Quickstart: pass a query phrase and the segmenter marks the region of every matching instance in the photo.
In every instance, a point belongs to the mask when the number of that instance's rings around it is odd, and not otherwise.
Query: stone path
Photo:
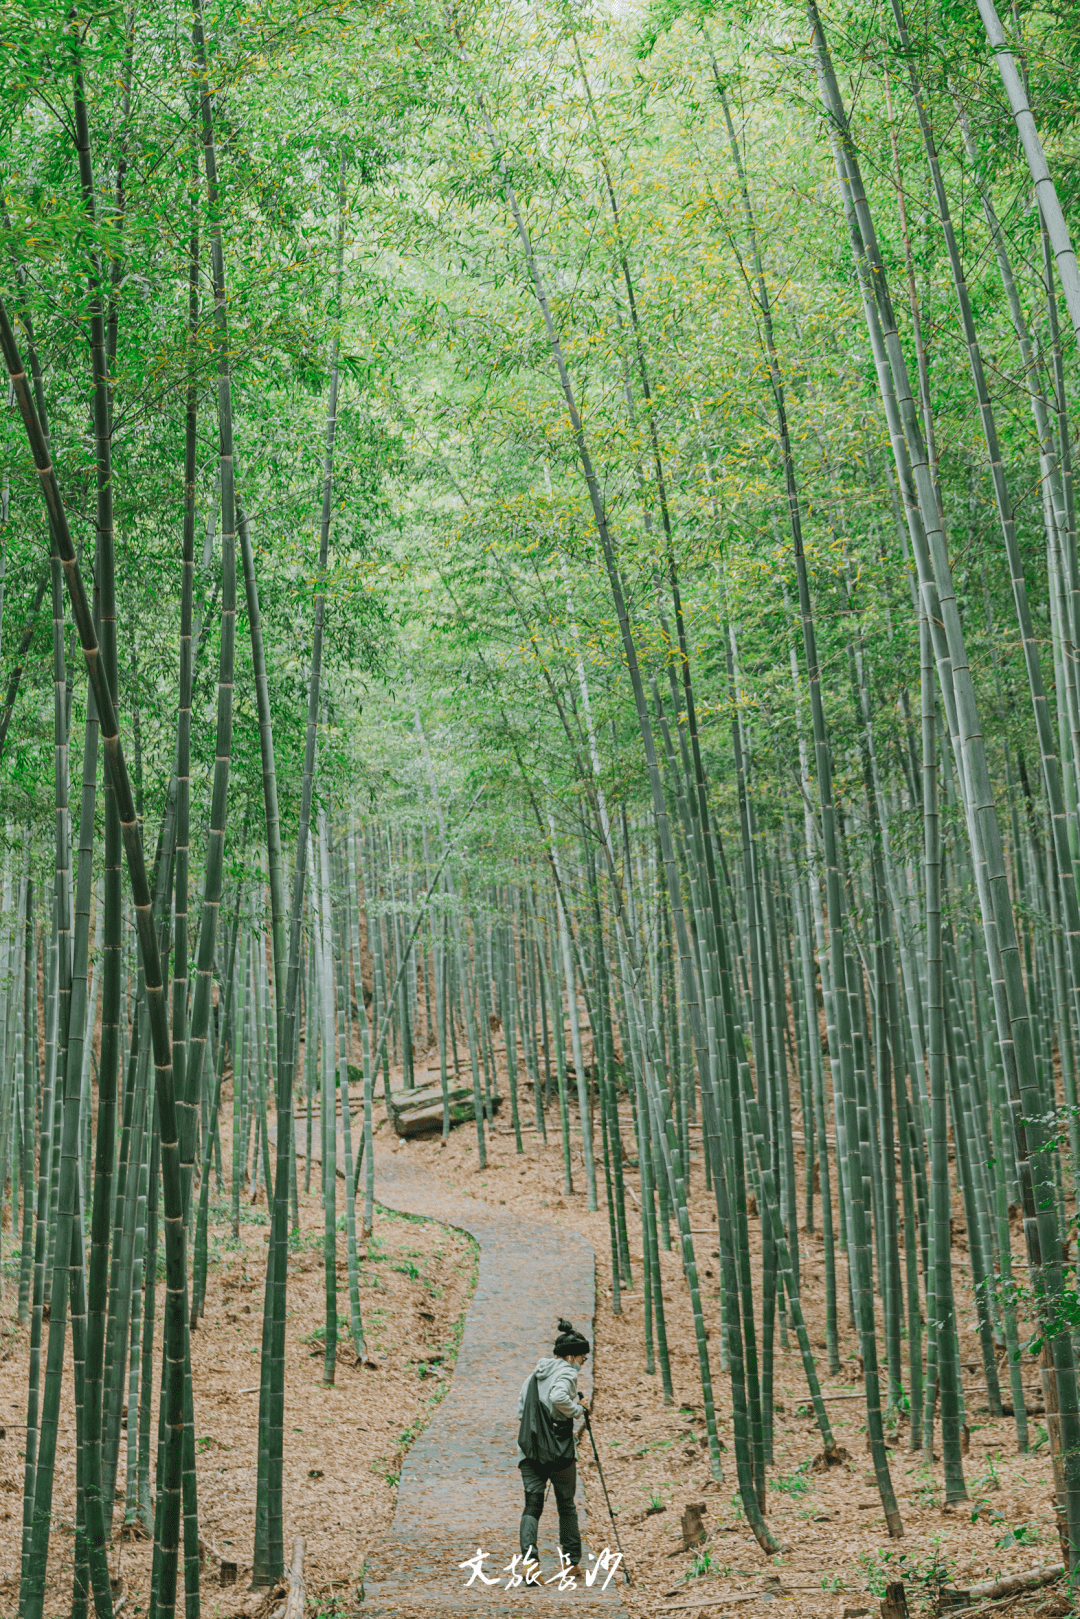
[[[550,1353],[557,1318],[565,1315],[592,1341],[595,1300],[595,1254],[584,1237],[543,1220],[527,1220],[450,1189],[385,1148],[375,1147],[375,1198],[383,1205],[450,1224],[474,1236],[480,1247],[479,1274],[450,1388],[429,1425],[407,1453],[399,1483],[396,1510],[389,1536],[368,1558],[361,1616],[398,1616],[413,1610],[438,1617],[477,1611],[495,1617],[538,1608],[547,1619],[584,1614],[624,1619],[621,1568],[602,1593],[603,1572],[592,1590],[583,1586],[561,1593],[556,1586],[507,1589],[505,1569],[517,1548],[523,1489],[515,1462],[517,1392],[541,1355]],[[600,1553],[613,1539],[598,1481],[588,1501],[579,1473],[577,1504],[586,1552]],[[557,1516],[550,1490],[540,1526],[540,1555],[545,1580],[558,1571]],[[499,1582],[487,1587],[458,1566],[479,1548],[491,1554],[482,1567]],[[591,1358],[579,1373],[579,1387],[587,1396],[592,1390]]]

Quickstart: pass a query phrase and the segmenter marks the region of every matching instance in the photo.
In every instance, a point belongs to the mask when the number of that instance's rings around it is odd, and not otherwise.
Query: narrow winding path
[[[479,1274],[450,1388],[430,1424],[406,1454],[392,1527],[384,1542],[369,1553],[360,1616],[399,1619],[414,1612],[438,1619],[475,1611],[495,1617],[537,1608],[548,1619],[575,1613],[625,1619],[621,1568],[602,1591],[606,1573],[600,1572],[594,1586],[560,1592],[557,1584],[508,1589],[506,1568],[517,1549],[523,1490],[515,1462],[518,1391],[540,1356],[550,1353],[556,1321],[565,1315],[592,1341],[595,1300],[594,1250],[584,1237],[544,1220],[526,1220],[449,1188],[377,1143],[375,1161],[376,1200],[387,1207],[437,1220],[465,1231],[480,1244]],[[613,1542],[599,1483],[591,1484],[589,1500],[579,1473],[577,1504],[585,1549],[595,1554]],[[557,1515],[550,1490],[540,1526],[540,1556],[545,1581],[558,1572]],[[482,1568],[497,1583],[486,1585],[459,1566],[480,1548],[489,1554]],[[583,1394],[592,1393],[591,1358],[578,1377]]]

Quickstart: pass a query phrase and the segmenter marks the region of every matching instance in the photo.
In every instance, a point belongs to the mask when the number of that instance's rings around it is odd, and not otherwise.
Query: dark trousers
[[[576,1461],[551,1465],[538,1464],[525,1459],[518,1464],[524,1486],[525,1504],[520,1526],[519,1539],[522,1555],[537,1547],[538,1525],[543,1509],[546,1483],[550,1480],[553,1487],[558,1512],[560,1545],[572,1564],[578,1563],[581,1556],[581,1537],[574,1500],[576,1489]]]

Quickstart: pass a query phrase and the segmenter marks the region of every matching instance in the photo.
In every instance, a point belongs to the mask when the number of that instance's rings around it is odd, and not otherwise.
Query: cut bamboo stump
[[[303,1619],[305,1600],[305,1587],[303,1570],[305,1550],[305,1538],[297,1535],[292,1542],[292,1560],[288,1576],[288,1591],[283,1619]]]
[[[887,1584],[884,1598],[880,1604],[880,1611],[881,1619],[908,1619],[908,1610],[904,1583],[900,1581]]]
[[[687,1503],[682,1515],[681,1524],[683,1542],[681,1550],[686,1551],[706,1540],[707,1532],[703,1523],[703,1515],[707,1510],[707,1503]]]

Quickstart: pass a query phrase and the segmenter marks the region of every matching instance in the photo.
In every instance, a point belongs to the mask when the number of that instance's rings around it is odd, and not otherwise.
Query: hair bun
[[[575,1330],[571,1322],[564,1318],[560,1318],[558,1322],[558,1326],[560,1333],[567,1334],[573,1333]]]

